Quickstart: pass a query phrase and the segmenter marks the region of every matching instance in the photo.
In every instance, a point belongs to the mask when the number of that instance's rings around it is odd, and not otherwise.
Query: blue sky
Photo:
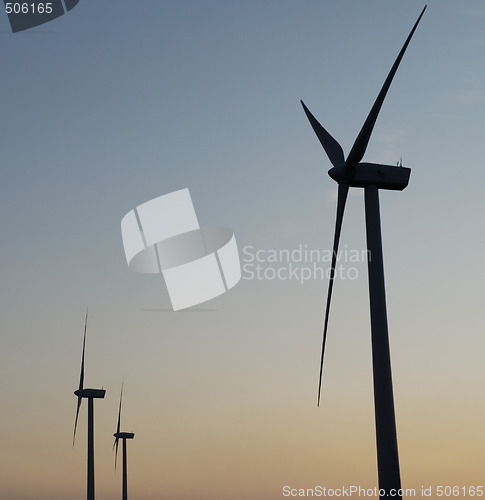
[[[113,473],[112,443],[121,379],[125,380],[123,423],[137,434],[130,444],[130,492],[139,499],[278,499],[285,484],[306,488],[316,485],[376,485],[376,474],[366,267],[357,263],[358,279],[339,281],[335,287],[324,379],[324,405],[316,409],[317,378],[326,281],[243,280],[232,291],[206,304],[206,311],[170,313],[168,296],[160,277],[131,273],[123,256],[120,219],[137,205],[168,192],[189,187],[200,223],[233,228],[240,249],[331,248],[333,233],[336,185],[328,176],[329,163],[299,104],[300,98],[348,152],[404,40],[424,5],[415,1],[168,1],[83,0],[63,17],[27,32],[11,34],[6,16],[0,16],[2,80],[2,259],[0,372],[4,437],[0,453],[0,497],[15,500],[85,498],[86,407],[82,406],[77,444],[71,447],[85,308],[90,308],[86,358],[86,385],[107,388],[106,400],[96,403],[96,468],[98,497],[118,499],[121,478]],[[392,164],[400,160],[413,171],[406,191],[380,193],[393,372],[403,484],[409,487],[443,484],[476,485],[483,480],[484,456],[483,340],[483,131],[485,127],[485,70],[483,65],[485,8],[480,1],[431,0],[386,98],[364,160]],[[342,247],[365,249],[363,193],[352,189],[344,220]]]

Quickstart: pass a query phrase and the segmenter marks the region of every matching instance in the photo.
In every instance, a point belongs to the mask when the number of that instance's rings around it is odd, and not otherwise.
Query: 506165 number
[[[7,15],[12,13],[17,14],[23,13],[21,14],[37,13],[41,14],[45,13],[48,14],[52,13],[52,2],[43,3],[13,2],[7,2],[5,5]]]
[[[436,486],[436,495],[439,497],[459,497],[457,496],[466,497],[471,497],[475,496],[480,497],[484,495],[483,486],[468,486],[470,487],[462,486],[463,487],[455,486]]]

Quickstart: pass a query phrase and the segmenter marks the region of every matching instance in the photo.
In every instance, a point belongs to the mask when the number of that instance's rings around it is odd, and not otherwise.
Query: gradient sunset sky
[[[342,262],[358,275],[335,282],[321,404],[317,409],[318,372],[327,280],[244,279],[230,292],[187,311],[172,312],[162,276],[137,274],[128,269],[121,240],[121,218],[141,203],[178,189],[189,188],[201,224],[226,226],[234,230],[241,255],[259,250],[332,249],[336,185],[327,174],[330,164],[300,106],[300,98],[348,153],[398,52],[425,3],[414,0],[246,0],[83,0],[68,14],[29,31],[12,34],[5,14],[0,15],[2,84],[1,209],[0,393],[1,397],[0,498],[7,500],[82,500],[86,495],[87,403],[83,401],[74,450],[72,440],[85,313],[89,306],[85,387],[106,388],[106,398],[95,403],[96,498],[111,500],[121,498],[121,471],[115,474],[112,448],[121,383],[124,378],[122,430],[136,432],[129,445],[129,497],[140,500],[273,500],[284,498],[282,488],[377,486],[367,271],[365,262]],[[387,95],[364,160],[394,165],[401,160],[413,170],[407,190],[380,194],[394,391],[403,488],[485,485],[484,195],[485,173],[485,3],[481,0],[431,0]],[[341,248],[362,252],[365,248],[363,192],[352,188],[344,219]],[[265,262],[264,267],[289,265]]]

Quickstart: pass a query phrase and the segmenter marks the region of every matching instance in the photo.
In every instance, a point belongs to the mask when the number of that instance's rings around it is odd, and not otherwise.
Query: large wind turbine
[[[122,439],[123,443],[123,471],[122,494],[122,499],[127,500],[127,454],[126,439],[134,439],[134,433],[120,432],[120,428],[121,408],[122,402],[123,384],[122,384],[119,407],[118,420],[116,433],[114,433],[115,440],[114,442],[113,449],[117,448],[116,449],[115,456],[115,468],[116,468],[118,449],[119,439]]]
[[[388,75],[380,92],[346,160],[341,146],[323,127],[301,101],[303,108],[316,134],[334,167],[329,170],[329,176],[338,183],[338,199],[331,268],[326,306],[323,335],[318,395],[318,405],[320,400],[324,355],[330,307],[338,248],[344,211],[349,187],[364,187],[367,246],[369,256],[368,263],[372,349],[375,415],[379,487],[382,493],[381,498],[388,497],[392,488],[397,492],[400,488],[400,477],[389,346],[384,277],[380,217],[378,189],[403,190],[408,184],[410,173],[409,168],[369,163],[360,163],[363,157],[380,110],[394,76],[410,41],[425,10],[425,6],[404,44]],[[399,494],[393,498],[402,498]]]
[[[77,405],[73,438],[73,447],[74,444],[80,407],[83,398],[88,398],[88,441],[87,474],[87,500],[95,500],[95,487],[94,464],[94,398],[105,398],[105,389],[96,389],[84,388],[84,370],[85,348],[88,312],[86,312],[85,324],[83,342],[83,346],[79,388],[73,393],[78,397]]]

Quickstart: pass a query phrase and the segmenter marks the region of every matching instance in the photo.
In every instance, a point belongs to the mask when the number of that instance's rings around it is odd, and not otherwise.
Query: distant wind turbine
[[[116,449],[115,454],[115,469],[117,464],[118,449],[119,439],[122,439],[123,443],[123,471],[122,494],[122,499],[127,500],[127,454],[126,439],[134,439],[134,433],[120,432],[120,427],[121,411],[123,388],[123,384],[122,384],[119,407],[118,420],[116,433],[114,433],[115,440],[114,442],[113,449],[117,448]]]
[[[86,310],[85,326],[84,331],[82,357],[79,387],[74,393],[78,397],[77,405],[73,438],[73,447],[74,445],[77,425],[82,398],[88,398],[88,441],[87,474],[87,500],[95,500],[95,486],[94,463],[94,398],[105,398],[105,389],[96,389],[84,388],[84,370],[85,348],[88,313]]]
[[[401,488],[393,395],[388,333],[382,248],[380,216],[378,189],[403,190],[408,184],[410,173],[409,168],[369,163],[360,163],[363,157],[380,110],[394,76],[410,41],[426,9],[425,6],[405,42],[387,77],[379,94],[346,160],[341,145],[323,128],[301,100],[304,110],[316,134],[333,165],[329,172],[330,177],[338,183],[337,209],[331,268],[327,298],[323,334],[318,395],[318,406],[320,401],[325,345],[338,248],[343,217],[349,187],[364,187],[367,244],[371,326],[374,392],[379,488],[381,492],[381,498],[388,497],[392,488],[397,491]],[[402,498],[396,494],[393,498]]]

